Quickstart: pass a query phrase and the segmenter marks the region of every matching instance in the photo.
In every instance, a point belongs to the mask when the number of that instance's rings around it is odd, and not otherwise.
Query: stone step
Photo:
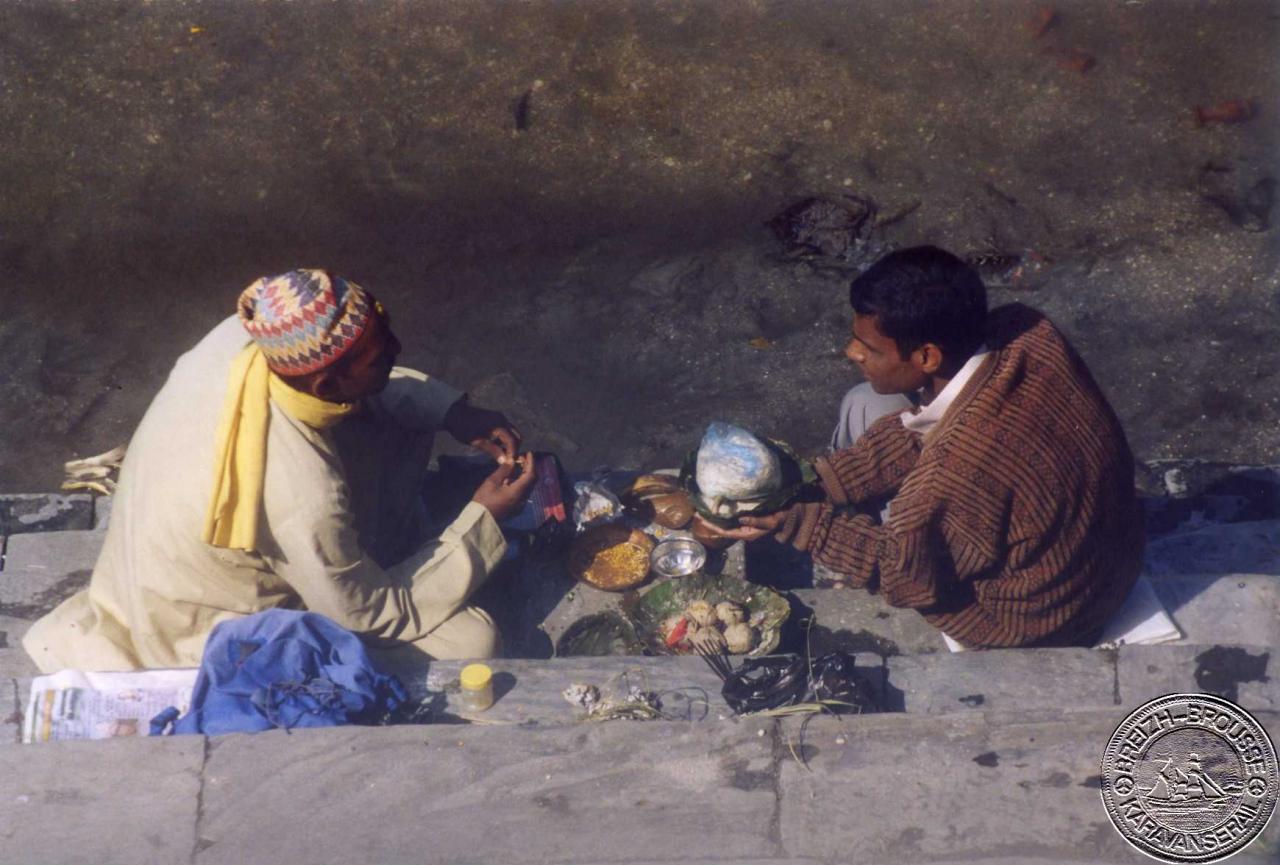
[[[815,718],[805,733],[806,766],[785,757],[780,764],[781,811],[780,838],[786,851],[830,862],[851,861],[854,850],[858,862],[1150,862],[1126,843],[1109,822],[1099,795],[1099,763],[1108,738],[1130,708],[1078,711],[1064,702],[1040,713],[979,712],[941,717],[870,716],[852,719]],[[1233,861],[1274,862],[1280,850],[1280,829],[1273,820],[1268,830]],[[1278,715],[1258,712],[1257,720],[1274,730]],[[781,730],[795,744],[794,723]]]
[[[102,545],[104,534],[92,531],[54,531],[10,536],[5,540],[4,567],[0,571],[0,615],[21,619],[34,620],[50,610],[63,600],[87,585]]]
[[[0,650],[11,648],[20,648],[22,639],[33,623],[33,620],[0,615]]]
[[[1149,539],[1145,555],[1147,572],[1154,576],[1195,573],[1212,574],[1251,574],[1280,575],[1280,520],[1271,520],[1222,524],[1206,524],[1201,527]]]
[[[30,693],[32,678],[39,675],[39,671],[19,643],[11,647],[0,649],[0,748],[20,744],[22,719]]]
[[[192,861],[198,865],[255,861],[287,849],[289,860],[316,863],[618,863],[901,863],[1146,862],[1112,827],[1099,797],[1099,762],[1106,742],[1128,709],[1079,710],[1065,705],[1036,712],[977,711],[947,716],[872,716],[779,721],[754,719],[698,724],[656,721],[532,728],[473,725],[335,729],[224,736],[72,743],[0,750],[0,822],[6,861],[78,862],[89,848],[100,863]],[[1233,862],[1274,862],[1280,847],[1280,821],[1276,821]],[[1276,730],[1280,714],[1258,713],[1260,722]]]
[[[1170,693],[1210,693],[1226,698],[1250,711],[1280,712],[1280,656],[1276,656],[1277,668],[1271,668],[1270,662],[1277,647],[1245,646],[1225,644],[1203,646],[1173,644],[1158,646],[1125,646],[1118,649],[1117,670],[1117,685],[1121,705],[1136,706],[1156,697]]]
[[[1221,642],[1240,645],[1265,646],[1280,646],[1280,581],[1271,576],[1247,575],[1187,575],[1152,578],[1152,584],[1170,616],[1183,634],[1183,644],[1210,645]]]
[[[87,530],[94,527],[94,497],[88,494],[0,494],[0,536],[23,533],[80,530]]]
[[[1114,651],[1083,649],[1025,649],[880,657],[866,652],[858,656],[857,674],[869,685],[879,711],[917,715],[943,715],[978,711],[1037,712],[1068,705],[1080,709],[1139,705],[1153,697],[1172,692],[1208,692],[1233,700],[1251,711],[1280,711],[1280,676],[1270,669],[1270,652],[1247,646],[1126,646]],[[594,684],[605,698],[623,696],[632,686],[658,694],[666,717],[687,721],[723,720],[734,715],[721,696],[721,681],[700,658],[690,656],[567,658],[545,660],[499,659],[488,662],[494,673],[496,703],[484,713],[469,713],[459,700],[457,679],[465,661],[429,661],[417,652],[383,650],[372,653],[377,668],[397,675],[417,699],[437,694],[434,708],[444,716],[491,725],[553,726],[578,723],[584,713],[563,699],[562,692],[572,684]],[[21,649],[0,650],[0,682],[9,683],[0,695],[4,707],[12,696],[21,711],[36,669]]]

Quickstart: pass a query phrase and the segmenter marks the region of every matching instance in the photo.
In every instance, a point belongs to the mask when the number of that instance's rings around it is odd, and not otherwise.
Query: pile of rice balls
[[[662,624],[662,632],[665,646],[678,651],[691,651],[699,647],[736,654],[748,654],[758,643],[758,635],[749,622],[746,609],[740,604],[732,601],[723,601],[714,605],[706,600],[694,600],[688,604],[683,613],[669,617]]]

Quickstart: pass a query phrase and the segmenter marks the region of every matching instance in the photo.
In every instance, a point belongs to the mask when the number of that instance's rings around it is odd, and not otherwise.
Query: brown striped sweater
[[[923,436],[907,430],[896,413],[877,422],[851,447],[816,462],[826,501],[795,504],[777,538],[812,552],[816,560],[845,575],[850,585],[879,591],[891,605],[918,609],[930,623],[968,647],[1089,644],[1125,599],[1141,569],[1144,543],[1143,515],[1135,494],[1133,459],[1120,424],[1079,356],[1045,316],[1015,303],[990,312],[987,344],[993,350],[936,426]],[[884,525],[856,507],[892,494],[890,516]]]

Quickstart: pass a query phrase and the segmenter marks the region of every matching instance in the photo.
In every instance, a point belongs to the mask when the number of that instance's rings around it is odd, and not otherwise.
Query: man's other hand
[[[452,405],[444,417],[443,426],[457,441],[471,446],[491,456],[501,464],[513,464],[522,442],[521,433],[499,412],[472,406],[460,399]]]
[[[739,526],[732,529],[724,529],[707,522],[697,515],[694,516],[707,534],[731,540],[755,541],[777,532],[787,518],[787,511],[783,510],[775,513],[757,516],[739,516]]]
[[[477,489],[471,500],[486,507],[497,522],[501,522],[513,515],[522,507],[526,498],[536,479],[533,453],[526,453],[518,458],[512,463],[501,464]],[[520,472],[516,478],[517,468]]]

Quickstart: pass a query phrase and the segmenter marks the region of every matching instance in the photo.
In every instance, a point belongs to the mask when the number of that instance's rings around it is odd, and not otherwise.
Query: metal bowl
[[[705,564],[707,557],[706,548],[698,541],[690,537],[674,536],[660,541],[652,552],[650,558],[652,571],[663,577],[678,577],[685,576],[698,572]]]

